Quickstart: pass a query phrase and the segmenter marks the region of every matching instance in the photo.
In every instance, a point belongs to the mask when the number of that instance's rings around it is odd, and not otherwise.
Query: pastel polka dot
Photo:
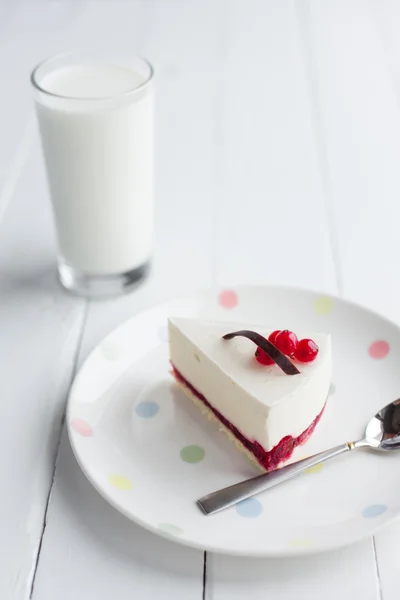
[[[225,290],[220,292],[218,300],[220,305],[225,308],[230,309],[234,308],[238,303],[238,296],[235,291],[231,290]]]
[[[173,524],[169,523],[161,523],[158,525],[158,529],[162,531],[171,535],[178,536],[183,534],[183,529]]]
[[[372,343],[369,347],[368,351],[371,358],[376,359],[381,359],[385,358],[388,354],[390,350],[389,343],[383,340],[377,340]]]
[[[292,548],[297,548],[297,549],[310,547],[313,543],[311,539],[305,538],[297,538],[299,539],[294,539],[289,542],[289,546]]]
[[[116,474],[111,474],[107,477],[111,485],[120,490],[129,490],[132,488],[132,484],[131,480],[126,477],[122,475]]]
[[[335,394],[336,390],[336,388],[334,384],[332,382],[331,385],[330,384],[328,395],[329,397]]]
[[[262,514],[263,508],[260,502],[253,498],[248,498],[236,504],[236,511],[239,516],[246,518],[256,518]]]
[[[167,326],[162,326],[158,328],[158,337],[161,342],[164,343],[168,341],[168,330]]]
[[[374,518],[379,516],[386,512],[387,508],[387,506],[383,504],[375,504],[364,508],[362,512],[362,516],[365,518]]]
[[[138,416],[142,418],[148,419],[156,416],[160,409],[160,406],[156,402],[150,401],[146,401],[140,403],[135,406],[135,411]]]
[[[93,431],[91,427],[88,422],[82,419],[73,419],[71,422],[71,426],[74,431],[80,435],[84,437],[90,437],[93,435]]]
[[[196,463],[201,462],[204,458],[205,454],[205,450],[201,447],[197,445],[190,445],[183,448],[180,452],[180,456],[183,461],[189,463]]]
[[[330,297],[326,296],[320,296],[315,300],[314,307],[315,312],[319,315],[325,315],[330,313],[333,309],[334,304],[334,300]]]
[[[320,463],[316,465],[305,470],[305,473],[312,474],[314,474],[322,471],[323,469],[323,463]]]
[[[115,361],[119,359],[122,353],[121,348],[115,343],[111,341],[106,340],[106,341],[102,343],[99,347],[99,351],[104,359],[111,361]]]

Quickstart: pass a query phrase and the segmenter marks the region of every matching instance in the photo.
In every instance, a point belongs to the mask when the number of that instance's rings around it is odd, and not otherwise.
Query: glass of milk
[[[113,60],[106,56],[86,54],[67,54],[54,57],[37,66],[31,76],[35,97],[35,102],[59,247],[58,270],[62,285],[70,291],[94,297],[118,294],[130,290],[147,272],[152,253],[153,233],[153,189],[154,185],[153,162],[153,68],[147,60],[139,58]]]

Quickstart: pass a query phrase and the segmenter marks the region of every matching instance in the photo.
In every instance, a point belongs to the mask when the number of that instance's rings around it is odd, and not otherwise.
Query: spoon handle
[[[271,472],[262,474],[257,476],[211,493],[199,499],[197,503],[206,515],[212,514],[235,504],[240,501],[273,487],[289,479],[322,462],[355,448],[354,443],[346,443],[337,446]]]

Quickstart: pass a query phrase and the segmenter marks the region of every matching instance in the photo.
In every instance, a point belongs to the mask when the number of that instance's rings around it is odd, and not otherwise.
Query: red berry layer
[[[289,435],[282,438],[278,444],[268,452],[258,442],[249,440],[217,410],[208,402],[206,398],[191,385],[172,364],[173,373],[174,377],[181,383],[187,387],[202,403],[210,409],[217,418],[225,427],[229,429],[242,445],[254,455],[256,459],[263,468],[268,471],[274,470],[283,462],[288,460],[292,455],[295,448],[300,445],[304,444],[313,432],[321,417],[325,407],[325,404],[321,412],[304,432],[295,438]]]

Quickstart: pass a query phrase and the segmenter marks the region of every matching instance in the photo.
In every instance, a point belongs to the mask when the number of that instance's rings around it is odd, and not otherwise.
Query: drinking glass
[[[61,283],[68,290],[93,297],[118,294],[129,290],[147,273],[152,256],[154,216],[153,68],[147,60],[139,57],[115,58],[100,54],[76,54],[71,53],[53,57],[41,63],[33,70],[31,78],[58,243],[58,272]]]

